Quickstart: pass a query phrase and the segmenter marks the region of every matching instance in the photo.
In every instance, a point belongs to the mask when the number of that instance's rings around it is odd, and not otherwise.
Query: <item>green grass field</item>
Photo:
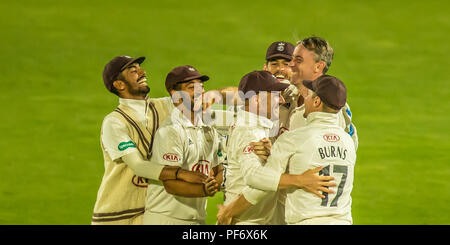
[[[348,97],[359,138],[353,197],[353,224],[450,224],[450,133],[450,102],[450,76],[448,72],[450,45],[450,3],[446,1],[251,1],[70,1],[1,1],[0,33],[0,101],[2,108],[0,151],[0,224],[89,224],[97,192],[103,173],[103,162],[99,141],[100,127],[104,116],[115,108],[118,99],[106,91],[102,79],[103,66],[116,55],[148,56],[143,66],[148,72],[152,97],[166,96],[164,81],[166,75],[174,66],[190,64],[211,77],[205,88],[210,89],[237,84],[245,73],[262,68],[267,47],[273,41],[284,40],[294,42],[307,36],[318,35],[328,40],[335,50],[335,57],[329,73],[342,79],[348,87]],[[207,224],[215,223],[216,204],[221,202],[222,194],[209,201]]]

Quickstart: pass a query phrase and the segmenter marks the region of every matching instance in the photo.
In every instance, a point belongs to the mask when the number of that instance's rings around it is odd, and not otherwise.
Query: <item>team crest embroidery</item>
[[[285,47],[283,46],[286,44],[282,43],[279,43],[277,49],[277,50],[281,52],[284,51]]]
[[[174,153],[167,153],[163,155],[163,159],[167,161],[173,162],[177,162],[181,160],[179,159],[181,159],[179,155]]]
[[[243,153],[244,154],[249,154],[253,152],[253,148],[249,145],[248,144],[245,148],[244,146]]]
[[[187,68],[191,71],[195,71],[195,69],[191,67]]]

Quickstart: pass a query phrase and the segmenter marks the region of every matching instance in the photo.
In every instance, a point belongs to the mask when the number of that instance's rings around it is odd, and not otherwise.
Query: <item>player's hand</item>
[[[219,208],[216,218],[217,216],[217,224],[220,225],[230,225],[232,222],[232,218],[229,214],[227,207],[228,206],[223,206],[225,205],[218,204],[218,210]]]
[[[282,96],[287,103],[292,102],[293,98],[297,97],[299,95],[299,91],[297,87],[296,86],[291,84],[291,85],[282,92]]]
[[[331,182],[335,178],[332,176],[319,176],[318,174],[323,167],[316,167],[318,168],[308,170],[303,173],[299,175],[296,175],[297,179],[298,187],[308,192],[312,193],[321,198],[325,198],[325,196],[318,191],[320,191],[323,193],[333,193],[335,192],[327,187],[332,187],[336,186],[336,182]]]
[[[204,191],[206,196],[214,196],[217,191],[219,190],[219,186],[215,178],[211,177],[208,177],[205,182],[204,185]]]
[[[266,161],[270,154],[271,146],[272,146],[271,142],[268,138],[264,138],[257,142],[251,142],[250,145],[252,147],[253,151],[258,157],[264,161]]]
[[[186,170],[180,169],[177,174],[176,179],[191,183],[195,183],[200,184],[205,183],[208,177],[204,174],[199,172],[188,171]]]

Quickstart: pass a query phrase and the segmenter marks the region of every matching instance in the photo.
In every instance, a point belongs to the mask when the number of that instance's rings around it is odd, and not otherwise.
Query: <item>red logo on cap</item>
[[[163,155],[163,159],[169,161],[173,162],[177,162],[180,161],[180,156],[176,154],[172,153],[167,153]]]
[[[323,139],[328,142],[337,142],[341,139],[340,138],[338,135],[334,134],[327,134],[323,136]]]

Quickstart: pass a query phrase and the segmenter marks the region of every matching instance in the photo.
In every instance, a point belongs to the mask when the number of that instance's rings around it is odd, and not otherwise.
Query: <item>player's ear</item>
[[[124,91],[126,87],[124,82],[120,80],[117,80],[113,82],[113,86],[115,87],[118,92]]]
[[[267,71],[268,67],[267,68],[267,63],[268,62],[264,63],[263,68],[264,71]]]
[[[325,62],[321,60],[322,61],[317,62],[314,67],[314,72],[319,73],[323,73],[323,71],[325,67]]]
[[[320,108],[321,110],[320,106],[321,107],[323,103],[322,102],[319,96],[316,96],[314,99],[313,103],[315,108]]]

